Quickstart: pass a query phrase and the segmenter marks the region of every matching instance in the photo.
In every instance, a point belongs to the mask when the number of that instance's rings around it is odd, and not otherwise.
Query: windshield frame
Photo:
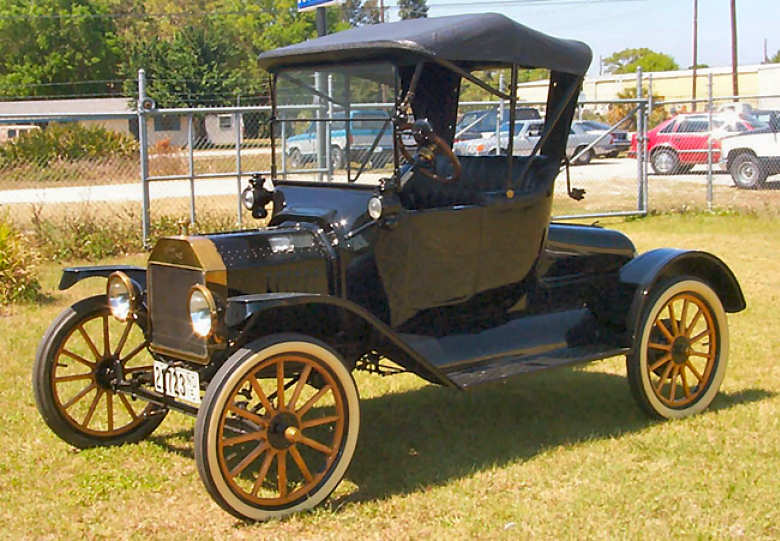
[[[285,135],[284,125],[304,122],[313,126],[324,122],[325,145],[332,141],[331,132],[335,124],[342,124],[335,130],[344,132],[346,182],[334,181],[337,185],[353,184],[357,181],[369,162],[375,149],[382,138],[389,133],[392,139],[393,173],[398,174],[398,154],[396,132],[394,120],[400,100],[400,79],[398,66],[392,62],[382,61],[372,62],[351,62],[306,66],[293,66],[288,69],[282,69],[272,74],[271,95],[272,114],[269,120],[271,139],[271,168],[273,181],[311,182],[311,179],[296,179],[295,174],[317,174],[321,181],[334,182],[332,177],[328,179],[328,165],[331,159],[330,150],[326,149],[326,168],[317,168],[310,171],[286,172],[284,167],[278,168],[278,158],[285,159],[284,152],[286,140],[291,135]],[[348,99],[343,103],[337,99],[338,91],[332,90],[333,96],[328,95],[327,89],[323,92],[291,75],[307,71],[316,74],[320,69],[326,77],[339,72],[349,74],[350,68],[375,66],[381,70],[390,70],[392,74],[387,78],[392,80],[390,100],[384,102],[362,103],[357,104],[349,103],[351,75],[345,76],[343,90]],[[325,116],[318,115],[308,118],[286,118],[280,111],[302,109],[322,110],[323,104],[304,104],[298,105],[280,104],[279,87],[280,80],[291,83],[324,100],[327,108]],[[360,159],[349,159],[353,155],[351,132],[354,122],[382,122],[376,136]],[[355,110],[382,110],[386,115],[362,116],[358,119],[348,121]],[[279,150],[275,141],[277,129],[282,140]],[[360,162],[356,174],[353,174],[352,160]],[[308,125],[303,133],[311,133]],[[278,178],[281,169],[283,179]],[[318,146],[322,143],[314,142]],[[278,156],[280,149],[282,156]]]

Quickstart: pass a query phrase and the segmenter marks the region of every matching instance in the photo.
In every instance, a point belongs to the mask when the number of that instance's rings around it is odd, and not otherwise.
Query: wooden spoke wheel
[[[144,402],[140,403],[121,393],[113,392],[111,382],[117,378],[128,378],[148,372],[151,379],[152,359],[148,351],[142,327],[134,321],[118,322],[110,313],[105,296],[95,296],[83,300],[66,309],[54,322],[44,336],[38,349],[34,369],[33,384],[37,407],[49,427],[68,443],[80,448],[119,444],[138,441],[150,434],[163,420],[165,412],[161,411],[151,414],[152,407]]]
[[[337,353],[319,341],[298,335],[278,335],[254,342],[236,353],[221,367],[209,385],[198,415],[195,434],[195,452],[199,471],[206,487],[217,503],[236,516],[257,520],[263,520],[310,508],[324,500],[342,479],[354,451],[359,423],[358,396],[353,379]]]
[[[695,278],[683,277],[665,283],[654,291],[640,326],[634,353],[627,360],[628,373],[634,395],[641,406],[652,415],[664,418],[682,417],[696,413],[706,408],[716,395],[725,372],[727,362],[728,338],[725,312],[717,295],[707,284]]]

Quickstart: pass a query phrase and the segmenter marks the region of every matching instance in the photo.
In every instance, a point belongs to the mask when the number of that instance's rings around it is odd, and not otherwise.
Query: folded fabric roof
[[[261,67],[272,72],[283,68],[318,64],[356,61],[385,60],[403,64],[415,63],[420,60],[447,60],[468,69],[505,64],[516,64],[530,68],[543,68],[582,76],[588,69],[592,56],[590,48],[582,42],[555,38],[522,25],[501,14],[488,13],[484,14],[412,19],[375,25],[367,25],[265,52],[258,57]]]

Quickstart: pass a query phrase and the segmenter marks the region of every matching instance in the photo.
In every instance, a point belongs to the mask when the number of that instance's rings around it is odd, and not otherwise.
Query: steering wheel
[[[458,158],[444,139],[434,133],[432,126],[427,119],[417,119],[412,124],[402,123],[397,132],[399,147],[404,159],[415,167],[416,171],[435,181],[447,184],[457,182],[461,174],[462,168]],[[440,152],[451,162],[453,170],[451,175],[445,176],[435,173],[435,155]],[[418,149],[413,157],[408,150],[401,140],[400,131],[410,130]]]

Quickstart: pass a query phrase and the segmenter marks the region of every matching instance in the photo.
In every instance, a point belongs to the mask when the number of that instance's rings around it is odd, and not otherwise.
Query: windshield
[[[371,182],[389,174],[394,161],[393,127],[391,122],[396,90],[396,70],[391,64],[369,64],[333,66],[282,71],[278,74],[275,97],[277,110],[274,132],[276,138],[274,152],[278,175],[285,179],[298,180],[327,180],[333,182]]]

